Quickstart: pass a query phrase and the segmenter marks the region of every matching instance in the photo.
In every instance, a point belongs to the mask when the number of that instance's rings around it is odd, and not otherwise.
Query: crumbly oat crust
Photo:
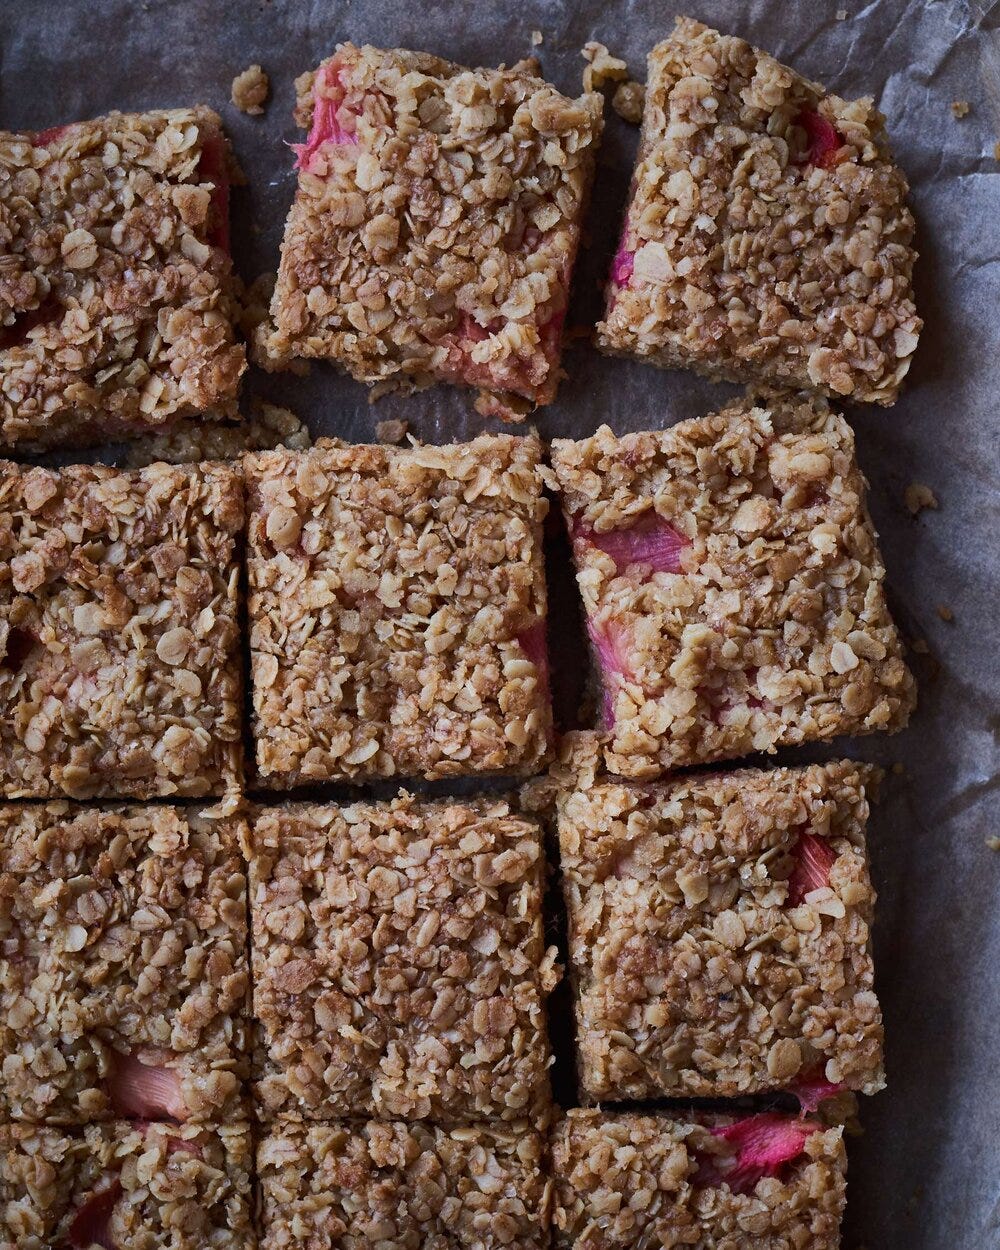
[[[544,861],[538,824],[514,814],[503,800],[420,802],[405,793],[392,803],[359,803],[343,807],[297,804],[258,812],[249,843],[255,1014],[261,1025],[255,1092],[262,1115],[311,1119],[368,1116],[453,1123],[487,1118],[543,1122],[550,1099],[544,997],[556,981],[554,953],[544,948],[540,895]]]
[[[716,377],[813,387],[829,395],[893,404],[922,329],[911,294],[913,218],[905,204],[907,182],[889,154],[882,118],[869,98],[845,102],[738,38],[724,36],[689,18],[679,18],[673,35],[650,52],[642,136],[629,207],[609,286],[605,319],[598,327],[598,343],[606,352],[636,356],[662,367],[689,367]]]
[[[223,464],[179,467],[156,464],[131,473],[94,465],[52,470],[0,462],[0,792],[5,798],[206,796],[236,787],[241,758],[240,673],[236,611],[238,584],[236,549],[245,518],[239,473]]]
[[[205,107],[109,116],[30,134],[0,133],[0,431],[0,445],[34,448],[87,445],[162,427],[176,419],[214,409],[234,416],[237,385],[246,365],[244,348],[234,341],[233,325],[238,313],[228,242],[228,146],[217,115]]]
[[[99,810],[55,804],[0,807],[0,1118],[75,1125],[136,1114],[203,1122],[231,1120],[241,1105],[240,1081],[247,1076],[245,1021],[248,994],[246,885],[235,822],[204,820],[189,810],[153,806]]]
[[[270,90],[270,84],[268,76],[260,65],[255,63],[249,66],[234,78],[231,87],[231,101],[241,111],[249,115],[261,115]]]
[[[543,1142],[537,1132],[523,1126],[477,1125],[444,1129],[418,1124],[371,1122],[358,1126],[331,1124],[302,1126],[283,1122],[273,1128],[258,1146],[257,1159],[262,1199],[262,1250],[369,1250],[374,1246],[390,1246],[395,1250],[546,1250],[549,1244],[549,1182],[542,1176]]]
[[[126,1246],[135,1250],[253,1250],[257,1245],[250,1214],[251,1139],[246,1125],[228,1125],[209,1132],[193,1126],[116,1123],[91,1126],[69,1135],[52,1128],[0,1124],[0,1250],[49,1250],[53,1247]]]
[[[551,460],[573,539],[577,576],[603,684],[608,768],[629,777],[651,777],[664,770],[802,742],[904,727],[915,700],[914,684],[902,658],[900,640],[889,615],[883,588],[885,571],[864,501],[865,483],[856,461],[853,434],[848,424],[821,400],[759,396],[664,431],[614,436],[606,426],[583,441],[555,440]]]
[[[562,320],[602,123],[602,102],[592,93],[571,101],[525,68],[469,70],[426,54],[346,45],[298,82],[297,121],[311,132],[299,151],[299,184],[287,225],[271,313],[275,324],[260,337],[273,365],[297,356],[331,359],[360,381],[410,389],[445,380],[501,394],[500,407],[516,396],[536,405],[551,402],[557,388]]]
[[[874,990],[869,935],[875,896],[869,876],[864,833],[868,768],[845,761],[802,768],[747,769],[648,786],[606,781],[558,796],[557,804],[563,885],[569,918],[571,964],[577,992],[578,1073],[586,1099],[598,1101],[690,1096],[729,1097],[791,1086],[806,1078],[872,1094],[883,1087],[881,1014]]]
[[[539,471],[540,445],[537,440],[485,435],[469,443],[442,447],[334,446],[327,444],[302,454],[274,450],[245,460],[249,494],[249,606],[257,768],[270,787],[322,780],[401,776],[441,777],[484,772],[533,773],[547,755],[551,723],[544,640],[546,599],[540,526],[547,510]]]
[[[845,1198],[846,1161],[840,1128],[824,1130],[821,1125],[805,1140],[801,1153],[780,1176],[765,1176],[748,1192],[734,1192],[717,1174],[729,1161],[726,1141],[712,1133],[733,1122],[723,1117],[706,1117],[702,1123],[670,1119],[663,1115],[609,1114],[573,1109],[556,1130],[553,1147],[555,1181],[555,1243],[559,1250],[630,1250],[637,1247],[689,1247],[694,1250],[836,1250]]]
[[[307,426],[289,409],[261,402],[249,419],[238,423],[226,423],[215,421],[181,420],[162,433],[137,440],[128,446],[124,461],[125,467],[136,468],[159,462],[174,464],[197,463],[206,460],[238,460],[247,452],[282,447],[303,450],[311,446],[312,440]]]

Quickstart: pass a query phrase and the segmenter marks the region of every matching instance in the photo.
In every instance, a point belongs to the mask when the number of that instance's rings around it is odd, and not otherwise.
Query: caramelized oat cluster
[[[310,134],[299,150],[299,187],[288,219],[270,325],[261,334],[265,355],[278,364],[296,356],[332,359],[360,381],[413,388],[445,380],[491,392],[500,415],[515,415],[517,401],[548,404],[556,392],[563,317],[602,122],[601,99],[592,92],[570,100],[526,69],[469,70],[423,53],[343,45],[314,72],[300,78],[296,119]]]
[[[916,314],[911,285],[914,221],[905,203],[907,182],[889,155],[882,119],[870,98],[845,102],[739,38],[724,36],[691,19],[679,18],[673,35],[650,52],[640,151],[621,243],[613,265],[604,320],[598,327],[598,344],[608,352],[635,356],[661,366],[693,368],[716,377],[816,388],[827,395],[893,404],[923,326]]]
[[[129,1117],[220,1122],[239,1112],[247,1069],[245,1031],[248,988],[246,882],[233,822],[201,819],[189,809],[138,807],[99,810],[55,804],[0,808],[0,1118],[66,1125]]]
[[[553,1144],[555,1245],[560,1250],[633,1250],[637,1247],[693,1246],[701,1250],[786,1250],[794,1246],[816,1250],[835,1250],[840,1244],[839,1229],[845,1198],[845,1155],[841,1129],[825,1129],[818,1122],[765,1115],[734,1121],[725,1117],[707,1117],[702,1121],[669,1118],[665,1115],[614,1114],[574,1109],[558,1127]]]
[[[219,1250],[252,1250],[256,1243],[251,1218],[251,1141],[247,1126],[224,1126],[210,1131],[191,1126],[117,1122],[91,1126],[73,1135],[34,1125],[0,1125],[0,1246],[18,1250],[50,1250],[54,1247],[88,1250],[92,1247],[128,1247],[132,1250],[175,1250],[179,1247]]]
[[[549,1246],[547,1184],[543,1176],[543,1140],[531,1129],[479,1124],[449,1129],[375,1121],[359,1125],[333,1124],[303,1126],[284,1122],[272,1128],[258,1147],[257,1162],[262,1198],[262,1250],[365,1250],[382,1245],[414,1250],[430,1247],[474,1246],[479,1250],[544,1250]]]
[[[237,785],[241,759],[240,672],[236,610],[238,590],[237,546],[244,522],[242,488],[237,470],[218,464],[176,467],[158,463],[132,473],[95,465],[51,470],[0,462],[0,792],[4,798],[214,796]]]
[[[616,436],[606,427],[582,441],[554,440],[551,458],[573,542],[574,557],[602,692],[607,767],[629,777],[650,777],[668,769],[809,741],[904,727],[914,702],[914,689],[884,597],[884,568],[864,500],[865,483],[856,460],[852,430],[820,400],[763,395],[663,431]]]
[[[259,811],[249,842],[255,1014],[261,1025],[255,1094],[265,1118],[330,1119],[371,1116],[452,1124],[484,1119],[544,1121],[549,1101],[549,1055],[543,1001],[556,980],[552,951],[545,951],[540,893],[544,864],[539,827],[498,800],[420,802],[405,794],[391,803],[359,803],[346,806],[295,805]]]
[[[213,409],[233,416],[237,386],[246,365],[244,349],[234,340],[235,283],[228,251],[229,149],[217,115],[205,107],[109,116],[29,134],[0,133],[0,435],[0,444],[21,449],[94,444],[163,427],[182,416],[199,415]]]
[[[570,957],[577,994],[577,1045],[581,1088],[590,1101],[617,1101],[662,1097],[733,1097],[807,1083],[805,1098],[843,1088],[873,1093],[882,1088],[882,1021],[874,989],[869,937],[874,899],[864,837],[867,768],[846,761],[797,769],[741,770],[647,786],[609,781],[559,795],[558,818],[563,884],[569,918]]]
[[[472,773],[536,771],[547,756],[551,724],[545,638],[546,594],[540,530],[547,508],[538,467],[541,450],[538,440],[483,435],[466,445],[407,447],[325,445],[301,454],[278,449],[246,458],[249,498],[249,604],[256,757],[260,776],[270,787],[322,780],[402,776],[445,777]]]

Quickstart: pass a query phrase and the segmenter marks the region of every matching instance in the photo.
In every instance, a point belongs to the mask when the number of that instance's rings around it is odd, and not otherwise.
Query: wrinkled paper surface
[[[993,810],[1000,777],[996,634],[998,547],[998,394],[1000,390],[1000,167],[992,154],[1000,133],[1000,5],[994,0],[756,0],[744,3],[699,0],[691,15],[750,40],[846,97],[871,94],[881,101],[897,158],[909,176],[918,227],[917,303],[927,325],[905,391],[895,408],[851,410],[899,625],[909,638],[925,639],[930,654],[911,656],[922,694],[919,710],[905,735],[839,744],[834,748],[906,770],[889,776],[870,827],[878,901],[876,933],[877,980],[886,1016],[889,1090],[862,1105],[865,1136],[851,1142],[845,1247],[860,1250],[982,1250],[1000,1246],[1000,856],[984,840],[1000,832]],[[583,42],[599,38],[642,79],[645,54],[672,26],[674,7],[654,0],[405,0],[0,0],[0,127],[36,129],[105,112],[206,102],[221,112],[250,184],[234,191],[234,253],[245,280],[276,267],[283,222],[292,196],[293,80],[343,40],[425,49],[473,66],[539,55],[545,75],[566,92],[580,91]],[[566,373],[557,402],[535,422],[543,436],[584,436],[606,421],[617,431],[661,427],[716,407],[735,389],[602,356],[578,339],[565,354]],[[441,388],[369,404],[364,388],[316,364],[307,378],[255,374],[245,391],[290,406],[318,433],[370,441],[377,420],[405,417],[413,433],[431,442],[466,438],[482,427],[467,393]],[[568,324],[592,324],[622,212],[637,132],[610,113]],[[228,103],[232,78],[254,61],[270,73],[273,94],[263,118],[244,117]],[[903,488],[916,479],[933,487],[941,507],[912,518],[903,506]],[[951,101],[969,100],[969,116],[955,120]],[[831,757],[832,748],[778,758]],[[950,624],[937,614],[942,603],[955,612]]]

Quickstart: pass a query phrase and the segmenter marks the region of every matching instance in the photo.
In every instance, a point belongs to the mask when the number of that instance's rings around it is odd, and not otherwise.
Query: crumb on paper
[[[637,125],[641,123],[645,99],[645,88],[643,84],[633,80],[622,83],[616,88],[612,100],[612,106],[616,113],[627,122]]]
[[[531,44],[536,47],[541,45],[543,42],[543,33],[539,30],[536,29],[531,31]]]
[[[1000,837],[992,836],[985,840],[988,848],[993,851],[1000,851]]]
[[[995,160],[1000,161],[1000,142],[997,142],[994,147],[993,155]]]
[[[393,445],[402,443],[407,434],[409,426],[407,420],[397,419],[386,419],[378,422],[375,427],[376,439],[378,443]]]
[[[231,101],[241,111],[249,115],[261,115],[264,111],[264,106],[269,93],[270,85],[268,76],[259,64],[252,64],[234,78],[231,88]]]
[[[912,640],[910,645],[913,652],[920,655],[925,655],[929,654],[929,646],[925,639],[921,638],[917,638]]]
[[[913,481],[905,488],[904,497],[905,505],[910,514],[915,516],[923,509],[938,510],[939,502],[933,490],[924,483]]]
[[[937,612],[940,618],[946,622],[950,622],[954,620],[954,613],[950,606],[943,604],[939,604],[937,607]]]
[[[588,41],[584,46],[581,53],[588,64],[583,73],[583,84],[586,91],[596,90],[606,81],[620,81],[627,78],[628,71],[626,62],[612,55],[606,46],[596,41]]]
[[[905,774],[905,767],[901,762],[897,761],[892,764],[891,769],[892,773],[897,776],[901,776]]]
[[[961,119],[967,116],[970,111],[970,106],[968,101],[964,100],[956,100],[951,103],[951,111],[956,119]]]
[[[835,16],[837,21],[843,21],[847,19],[848,14],[846,9],[841,8],[841,9],[836,10]]]

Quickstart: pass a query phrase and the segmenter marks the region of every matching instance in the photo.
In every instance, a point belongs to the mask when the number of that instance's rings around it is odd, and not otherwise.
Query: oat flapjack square
[[[627,1250],[641,1246],[691,1246],[703,1250],[785,1250],[789,1247],[834,1250],[840,1245],[840,1224],[844,1207],[846,1159],[841,1127],[828,1128],[818,1121],[768,1112],[737,1118],[716,1115],[697,1118],[685,1113],[643,1114],[571,1110],[553,1133],[555,1247],[559,1250]]]
[[[214,410],[234,416],[237,385],[246,365],[244,348],[235,341],[233,326],[238,310],[228,239],[229,147],[215,112],[200,107],[139,114],[115,114],[32,133],[0,133],[0,445],[19,449],[87,445],[160,429],[179,418]]]
[[[423,53],[346,45],[299,81],[296,119],[310,134],[298,151],[298,191],[287,222],[270,324],[261,336],[266,355],[276,365],[296,357],[331,359],[359,381],[409,389],[440,381],[476,387],[486,393],[484,410],[510,417],[553,399],[558,382],[562,326],[602,120],[601,96],[591,92],[571,100],[538,77],[537,66],[523,63],[510,69],[468,69]]]
[[[262,1250],[367,1250],[373,1246],[455,1248],[469,1246],[489,1250],[545,1250],[549,1245],[548,1187],[542,1138],[532,1127],[478,1124],[451,1128],[381,1121],[358,1124],[299,1124],[282,1121],[271,1127],[258,1146],[257,1165],[262,1197]]]
[[[259,1022],[254,1091],[262,1116],[315,1120],[357,1117],[460,1123],[484,1119],[543,1121],[550,1104],[545,998],[555,981],[554,951],[544,949],[541,901],[544,862],[539,825],[512,813],[506,801],[489,799],[422,802],[404,794],[392,803],[300,804],[260,810],[251,826],[249,847],[255,1016]]]
[[[667,430],[615,436],[606,426],[582,441],[554,440],[551,459],[570,533],[598,679],[608,769],[632,777],[652,777],[665,770],[841,735],[897,730],[905,726],[916,695],[884,594],[885,570],[865,503],[865,482],[856,459],[853,432],[822,400],[760,394]]]
[[[584,790],[561,792],[557,804],[563,886],[569,918],[570,967],[576,991],[578,1074],[585,1099],[599,1102],[666,1097],[733,1097],[791,1087],[807,1108],[844,1089],[873,1093],[883,1087],[881,1011],[874,991],[870,933],[874,901],[865,840],[867,767],[844,761],[801,768],[745,769],[647,785],[605,779]]]
[[[911,287],[914,221],[905,201],[908,183],[889,153],[882,117],[869,99],[842,100],[739,38],[725,36],[689,18],[679,18],[674,33],[650,52],[640,148],[621,242],[613,263],[598,341],[602,349],[666,367],[689,367],[716,377],[815,388],[829,395],[892,405],[909,366],[921,331]]]
[[[256,765],[262,785],[281,787],[313,781],[399,776],[444,777],[483,772],[526,774],[535,771],[548,754],[551,722],[545,630],[546,599],[541,526],[547,509],[539,468],[539,440],[483,435],[469,443],[438,447],[328,446],[301,453],[278,449],[245,459],[249,496],[249,603]]]
[[[248,992],[246,879],[234,821],[203,819],[192,810],[154,806],[96,809],[60,803],[0,808],[0,1119],[71,1125],[127,1118],[221,1123],[236,1118],[242,1105],[241,1084],[249,1070],[246,1030]]]
[[[0,1250],[90,1250],[94,1246],[135,1250],[254,1250],[257,1244],[251,1216],[251,1139],[247,1124],[231,1124],[212,1130],[159,1123],[118,1121],[71,1132],[48,1127],[0,1124]]]
[[[91,465],[52,470],[0,462],[0,795],[5,798],[170,797],[219,795],[237,785],[241,762],[241,674],[237,626],[238,552],[245,517],[239,472],[222,464],[179,466],[156,464],[132,472]]]

